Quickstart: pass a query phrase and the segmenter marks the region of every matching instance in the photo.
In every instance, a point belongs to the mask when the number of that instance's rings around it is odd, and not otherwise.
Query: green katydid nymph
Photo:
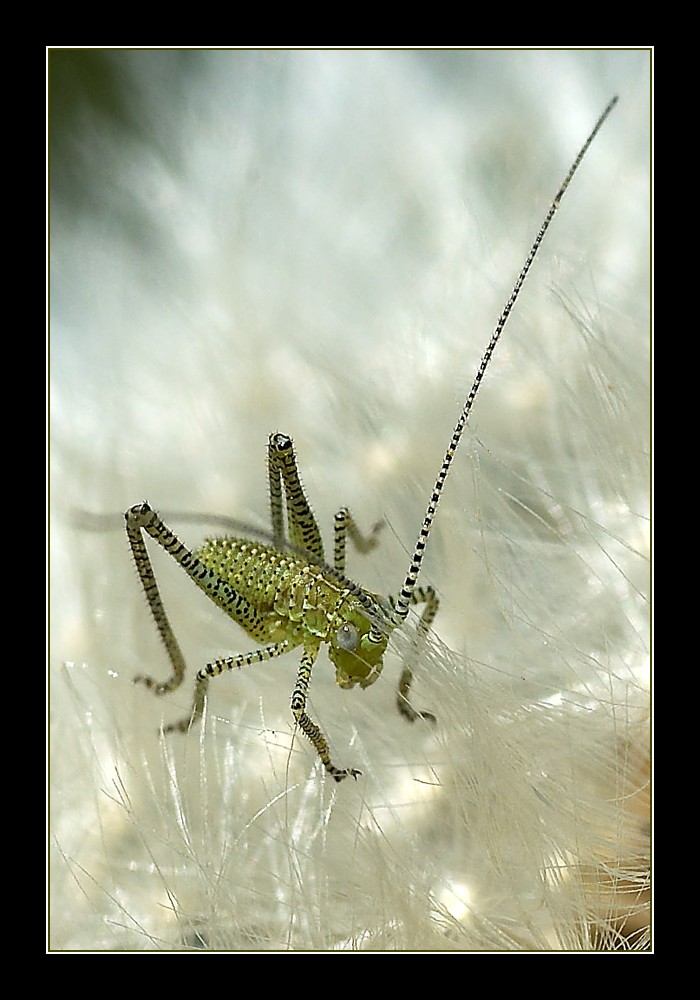
[[[301,656],[291,701],[293,717],[315,749],[327,772],[337,781],[360,775],[359,770],[335,766],[326,736],[306,712],[311,673],[322,645],[326,645],[340,688],[369,687],[379,679],[390,634],[405,625],[411,606],[422,605],[413,649],[415,655],[438,610],[438,599],[432,587],[418,587],[422,562],[440,498],[476,396],[502,332],[560,202],[584,156],[618,99],[611,99],[572,164],[546,214],[478,366],[477,372],[456,424],[430,496],[405,579],[396,596],[383,597],[363,589],[344,574],[347,537],[361,553],[376,547],[379,524],[366,536],[360,532],[346,507],[335,515],[333,566],[326,561],[321,534],[300,480],[292,439],[279,432],[269,436],[268,457],[271,533],[266,540],[229,536],[206,541],[198,550],[190,551],[147,503],[136,504],[125,513],[127,536],[149,606],[170,660],[172,675],[163,682],[143,675],[135,678],[159,695],[176,690],[185,679],[185,662],[161,599],[145,543],[144,532],[170,554],[201,590],[236,622],[259,647],[248,653],[218,659],[202,667],[196,676],[193,706],[186,718],[165,727],[165,731],[187,731],[203,714],[209,680],[225,671],[269,660],[299,649]],[[412,664],[403,665],[397,693],[397,708],[408,721],[436,719],[431,713],[416,710],[410,703]]]

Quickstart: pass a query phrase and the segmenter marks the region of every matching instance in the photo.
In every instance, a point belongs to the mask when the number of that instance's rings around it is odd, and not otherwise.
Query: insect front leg
[[[439,606],[439,600],[432,587],[416,587],[411,596],[410,603],[415,605],[421,603],[425,605],[417,626],[411,657],[416,658],[423,647],[427,633],[437,613]],[[402,671],[397,692],[397,707],[399,712],[407,721],[412,722],[419,718],[435,723],[436,719],[435,715],[429,712],[419,711],[413,708],[409,700],[409,694],[413,678],[413,671],[410,665],[405,665]],[[390,599],[393,605],[395,599]]]
[[[316,750],[326,770],[338,783],[349,775],[356,779],[361,773],[358,769],[339,769],[331,763],[329,746],[326,739],[318,725],[313,722],[306,713],[306,706],[308,690],[312,669],[318,653],[318,648],[304,650],[302,657],[292,698],[291,704],[292,712],[299,726]]]
[[[378,545],[378,535],[385,522],[380,521],[375,524],[367,536],[363,535],[358,528],[348,508],[343,507],[336,514],[334,520],[334,566],[336,571],[344,575],[345,571],[346,545],[346,539],[349,537],[357,551],[363,555],[371,551]]]

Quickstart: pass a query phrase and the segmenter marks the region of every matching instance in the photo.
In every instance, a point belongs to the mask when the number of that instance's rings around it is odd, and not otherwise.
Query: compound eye
[[[353,652],[357,649],[359,636],[358,631],[354,625],[346,623],[336,632],[336,640],[338,647],[348,652]]]

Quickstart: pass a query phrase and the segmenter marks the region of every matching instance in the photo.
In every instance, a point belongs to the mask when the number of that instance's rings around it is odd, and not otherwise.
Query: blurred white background
[[[56,949],[576,949],[645,947],[648,869],[648,564],[650,55],[641,51],[58,51],[50,52],[51,254],[51,717],[52,903],[49,945]],[[267,527],[265,446],[273,429],[294,436],[304,484],[329,544],[334,510],[347,503],[362,527],[386,519],[380,548],[366,557],[349,554],[348,573],[364,587],[385,595],[398,591],[450,433],[499,313],[557,188],[599,113],[614,93],[621,98],[571,186],[493,360],[439,511],[421,583],[436,586],[442,604],[429,648],[417,670],[414,703],[437,714],[438,727],[408,726],[394,710],[395,688],[411,632],[396,636],[380,682],[366,691],[340,692],[324,655],[311,680],[311,711],[330,739],[336,763],[362,769],[358,783],[327,780],[310,745],[293,728],[289,704],[298,662],[295,654],[214,681],[204,733],[161,739],[157,727],[184,714],[199,665],[252,645],[165,556],[153,554],[159,584],[191,672],[185,687],[164,700],[131,683],[137,673],[169,674],[131,559],[120,513],[145,498],[159,511],[222,514]],[[192,546],[213,528],[173,521],[172,526]],[[98,530],[81,511],[114,516],[112,530]]]

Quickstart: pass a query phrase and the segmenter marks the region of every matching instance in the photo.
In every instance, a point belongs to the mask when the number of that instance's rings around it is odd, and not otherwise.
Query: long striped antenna
[[[396,600],[392,615],[393,626],[398,627],[405,621],[420,571],[428,539],[440,498],[459,443],[487,368],[491,360],[493,353],[550,224],[572,179],[595,137],[618,101],[618,97],[613,97],[598,119],[593,129],[573,162],[550,207],[532,246],[507,302],[499,318],[489,343],[482,357],[473,383],[454,430],[431,496],[405,581]],[[382,634],[374,625],[371,631],[373,640],[379,640]]]

